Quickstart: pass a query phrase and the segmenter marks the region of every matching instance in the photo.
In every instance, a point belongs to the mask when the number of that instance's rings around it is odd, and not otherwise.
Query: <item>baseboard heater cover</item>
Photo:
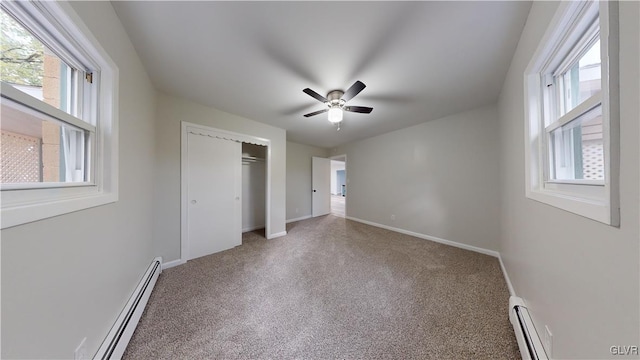
[[[521,355],[523,360],[547,360],[549,359],[544,349],[527,308],[522,298],[511,296],[509,300],[509,319],[512,324],[518,344]]]
[[[162,257],[157,257],[152,262],[124,308],[94,357],[94,360],[121,359],[126,348],[141,317],[158,277],[162,270]]]

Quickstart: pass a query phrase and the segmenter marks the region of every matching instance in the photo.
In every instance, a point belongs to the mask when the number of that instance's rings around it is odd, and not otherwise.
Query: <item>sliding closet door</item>
[[[187,219],[188,233],[188,260],[232,248],[241,244],[241,203],[240,199],[241,189],[241,143],[218,138],[188,133],[188,211]]]

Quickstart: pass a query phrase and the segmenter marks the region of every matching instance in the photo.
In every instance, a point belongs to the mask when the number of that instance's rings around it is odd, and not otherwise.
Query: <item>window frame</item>
[[[619,226],[619,88],[618,59],[618,2],[601,1],[591,2],[561,2],[557,11],[524,73],[525,141],[525,197],[613,226]],[[549,134],[555,129],[576,119],[600,105],[602,106],[604,164],[604,181],[551,179]],[[601,90],[561,116],[560,103],[557,90],[549,90],[548,86],[556,82],[581,54],[591,40],[588,35],[598,23],[601,55]],[[545,119],[555,118],[546,126]],[[594,22],[594,15],[600,20]]]
[[[1,83],[2,101],[11,104],[26,108],[23,112],[33,114],[34,117],[38,117],[45,121],[57,123],[62,127],[75,128],[75,129],[84,131],[89,134],[85,140],[86,156],[84,173],[85,181],[81,182],[48,182],[26,183],[14,183],[0,184],[1,191],[22,190],[26,190],[42,188],[53,188],[68,187],[91,186],[96,184],[94,175],[95,171],[91,165],[95,160],[96,152],[94,147],[97,127],[50,105],[18,90],[9,84]]]
[[[119,71],[116,65],[68,3],[64,2],[32,1],[34,2],[2,2],[1,7],[20,20],[23,25],[33,31],[40,40],[71,66],[92,74],[92,84],[78,89],[91,105],[90,109],[80,106],[76,110],[81,113],[82,122],[71,115],[19,91],[8,84],[2,83],[2,98],[21,104],[53,118],[57,118],[83,129],[94,132],[94,136],[88,141],[89,153],[86,174],[88,181],[73,183],[42,183],[11,186],[3,185],[1,193],[1,225],[2,229],[114,202],[118,200],[118,97]],[[84,78],[77,82],[83,84]]]

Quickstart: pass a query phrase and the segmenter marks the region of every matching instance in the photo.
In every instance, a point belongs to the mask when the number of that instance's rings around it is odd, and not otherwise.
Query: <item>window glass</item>
[[[598,39],[572,67],[561,76],[562,87],[563,91],[562,98],[563,107],[561,114],[562,116],[601,90],[601,69],[600,46],[600,42]]]
[[[62,123],[48,116],[7,99],[2,98],[1,110],[3,119],[0,125],[1,141],[0,145],[1,153],[0,163],[1,169],[1,184],[8,184],[27,183],[86,182],[87,178],[85,165],[89,135],[86,130],[77,128],[71,125]]]
[[[46,103],[75,116],[79,115],[75,106],[77,102],[73,97],[76,92],[74,81],[77,71],[63,61],[11,16],[2,9],[0,13],[1,21],[1,49],[0,78],[3,82],[11,84],[15,88]]]
[[[576,119],[552,131],[549,136],[551,174],[550,178],[556,180],[604,180],[604,146],[603,135],[602,106],[599,105]]]
[[[84,167],[88,160],[88,142],[90,135],[86,130],[78,128],[44,113],[32,109],[10,99],[3,97],[1,106],[2,120],[0,124],[1,144],[1,184],[13,184],[86,182],[88,170]],[[0,66],[0,77],[3,82],[24,93],[71,115],[78,116],[78,102],[75,80],[78,72],[62,60],[19,22],[3,9],[0,11],[2,36],[1,40],[2,54]]]

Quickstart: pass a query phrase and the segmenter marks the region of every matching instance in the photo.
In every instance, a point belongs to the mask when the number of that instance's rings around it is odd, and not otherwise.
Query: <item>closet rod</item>
[[[245,161],[250,162],[265,161],[265,159],[255,157],[251,156],[242,156],[242,160],[243,162]]]

